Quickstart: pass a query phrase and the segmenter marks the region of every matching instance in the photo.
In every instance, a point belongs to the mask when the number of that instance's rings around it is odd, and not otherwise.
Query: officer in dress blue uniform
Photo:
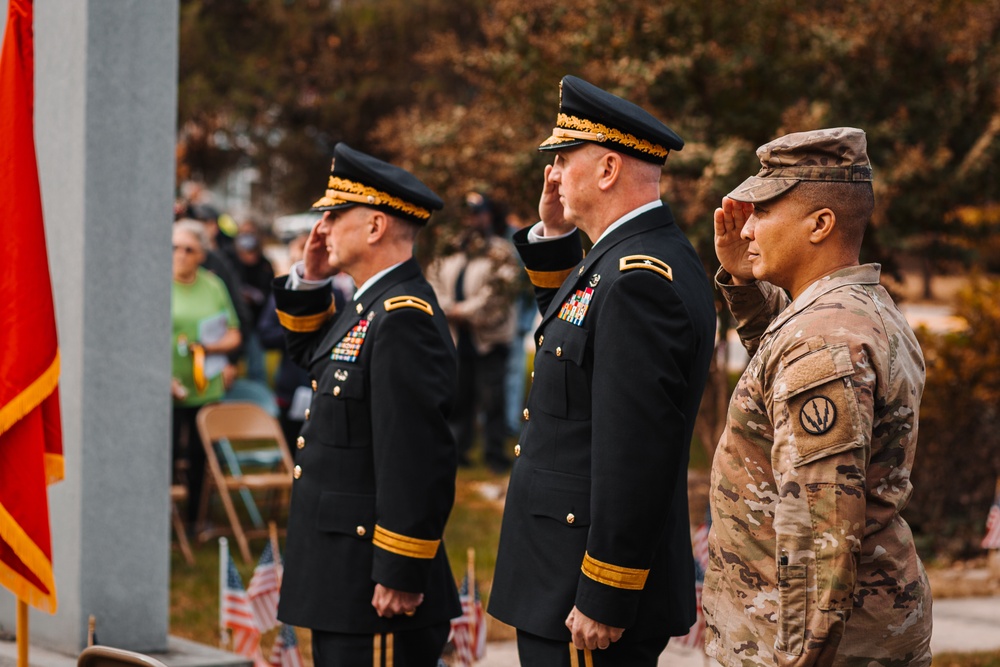
[[[304,260],[275,282],[276,305],[291,356],[312,375],[313,398],[300,436],[295,443],[295,464],[279,615],[284,623],[311,628],[316,666],[434,667],[448,636],[450,619],[462,613],[441,536],[453,502],[457,453],[447,421],[456,382],[455,350],[441,309],[411,254],[416,234],[443,202],[410,173],[340,144],[336,146],[327,192],[312,208],[324,213],[307,240]],[[328,279],[340,269],[350,275],[360,287],[341,313],[334,313]]]
[[[514,237],[535,290],[543,320],[535,333],[535,369],[509,485],[489,612],[517,629],[522,666],[596,665],[653,666],[671,636],[685,635],[695,619],[694,574],[688,515],[686,481],[689,445],[714,346],[716,317],[711,286],[699,258],[659,198],[659,178],[669,150],[680,150],[684,142],[668,127],[637,106],[569,75],[562,80],[557,127],[540,148],[554,153],[554,163],[546,168],[540,207],[541,222]],[[578,230],[595,242],[585,259]]]

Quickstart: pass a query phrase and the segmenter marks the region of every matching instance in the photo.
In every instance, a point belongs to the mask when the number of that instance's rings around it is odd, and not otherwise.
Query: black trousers
[[[201,406],[174,406],[172,416],[172,451],[175,472],[179,461],[186,461],[186,485],[188,494],[186,509],[186,521],[190,529],[194,527],[202,492],[206,462],[206,456],[196,424],[196,417]]]
[[[346,634],[316,630],[312,630],[313,660],[315,667],[436,667],[450,631],[450,622],[404,632],[369,635]]]
[[[483,431],[484,459],[488,466],[498,471],[507,469],[511,462],[510,455],[506,450],[505,383],[507,359],[509,351],[507,346],[497,346],[486,354],[468,356],[460,354],[458,366],[458,384],[453,411],[449,421],[456,440],[460,462],[467,463],[475,433],[478,413],[482,412],[484,417]]]
[[[517,635],[518,653],[521,667],[656,667],[660,655],[668,643],[669,636],[636,640],[629,640],[627,630],[618,642],[613,643],[605,650],[577,650],[571,642],[563,642],[552,640],[518,630]]]

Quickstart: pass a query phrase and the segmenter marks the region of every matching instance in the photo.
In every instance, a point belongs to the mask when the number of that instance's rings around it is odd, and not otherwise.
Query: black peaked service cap
[[[555,150],[592,142],[655,164],[664,164],[670,150],[680,150],[685,143],[674,131],[639,106],[601,89],[577,77],[566,75],[560,83],[560,108],[556,125],[551,136],[539,146],[539,150]]]
[[[312,205],[311,211],[320,212],[340,209],[358,205],[368,206],[420,224],[427,224],[433,210],[440,210],[443,206],[442,200],[421,181],[408,171],[351,148],[346,143],[340,142],[334,147],[334,156],[325,196]]]

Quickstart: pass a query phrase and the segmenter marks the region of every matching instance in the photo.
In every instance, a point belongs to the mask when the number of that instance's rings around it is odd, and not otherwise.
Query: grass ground
[[[502,499],[506,489],[506,478],[493,475],[485,467],[477,466],[459,471],[455,505],[444,535],[444,540],[456,580],[460,582],[465,573],[467,552],[469,548],[475,549],[475,572],[485,604],[489,598],[502,513]],[[172,556],[170,634],[213,646],[219,646],[218,611],[218,545],[216,539],[202,544],[193,544],[195,563],[189,566],[176,548]],[[1000,652],[964,654],[943,654],[935,656],[934,667],[1000,667]],[[930,569],[936,594],[968,595],[968,589],[955,581],[961,578],[951,568]],[[697,495],[707,495],[707,476],[703,470],[693,469],[689,479],[692,492],[692,516],[703,511],[695,508]],[[490,641],[514,638],[512,629],[488,617],[487,633]],[[306,667],[312,667],[309,631],[299,629],[298,635]],[[252,574],[253,564],[244,564],[234,550],[234,560],[246,586]],[[263,655],[268,655],[276,632],[272,631],[262,639]],[[254,558],[258,558],[265,544],[262,539],[250,542]],[[216,508],[215,521],[225,520],[220,509]]]
[[[497,549],[502,511],[502,497],[506,490],[506,477],[497,477],[482,466],[459,471],[455,505],[445,531],[444,540],[456,581],[461,582],[466,570],[468,549],[475,549],[475,573],[485,604],[488,600]],[[175,547],[171,560],[170,634],[213,646],[220,646],[219,613],[219,542],[213,539],[201,544],[192,543],[195,563],[189,566]],[[242,563],[234,542],[230,539],[230,550],[245,587],[249,584],[255,564]],[[487,637],[492,640],[513,637],[512,631],[491,619]],[[308,631],[299,629],[298,635],[304,660],[311,665],[311,651]],[[251,551],[254,558],[259,558],[266,539],[251,540]],[[276,632],[264,634],[262,645],[266,658]],[[213,507],[213,519],[218,523],[226,521],[220,507]]]

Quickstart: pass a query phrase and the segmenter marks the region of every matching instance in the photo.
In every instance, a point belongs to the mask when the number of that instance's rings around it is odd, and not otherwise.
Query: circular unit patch
[[[837,410],[835,404],[827,396],[817,395],[808,400],[801,408],[799,418],[803,429],[811,435],[821,435],[829,431],[836,424]]]

